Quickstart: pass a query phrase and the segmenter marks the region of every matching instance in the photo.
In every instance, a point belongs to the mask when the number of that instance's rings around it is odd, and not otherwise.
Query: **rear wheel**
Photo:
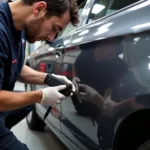
[[[140,110],[133,113],[126,117],[121,123],[117,130],[116,135],[114,141],[114,143],[113,150],[150,150],[150,128],[149,130],[150,125],[150,121],[149,117],[150,113],[150,109],[143,109],[145,110]]]
[[[39,117],[36,111],[36,108],[35,105],[33,109],[26,118],[27,123],[29,128],[33,130],[40,131],[44,131],[45,124],[43,120]],[[33,89],[31,85],[29,84],[25,84],[25,91],[32,91]]]
[[[33,109],[26,118],[27,123],[29,128],[33,130],[40,131],[44,131],[45,124],[43,120],[38,116],[36,112],[36,108],[34,107]]]
[[[147,142],[143,142],[143,144],[141,144],[141,146],[136,150],[150,150],[150,140],[145,141]]]

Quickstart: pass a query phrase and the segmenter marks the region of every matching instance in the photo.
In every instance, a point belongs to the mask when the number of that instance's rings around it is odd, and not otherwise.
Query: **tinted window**
[[[88,23],[92,22],[102,17],[112,13],[118,10],[131,4],[139,0],[120,0],[122,1],[118,0],[95,0],[95,2],[91,11],[89,18]]]

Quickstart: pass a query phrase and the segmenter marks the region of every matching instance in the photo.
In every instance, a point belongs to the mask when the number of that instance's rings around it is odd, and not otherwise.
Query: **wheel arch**
[[[136,149],[142,143],[149,138],[150,138],[150,108],[146,108],[148,109],[142,109],[134,112],[125,117],[121,122],[118,127],[116,131],[116,133],[114,139],[113,146],[113,150],[125,150],[133,148],[132,149],[132,150]]]

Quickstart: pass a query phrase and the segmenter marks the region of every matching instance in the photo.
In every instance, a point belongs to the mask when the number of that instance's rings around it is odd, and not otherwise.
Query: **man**
[[[27,42],[33,43],[39,40],[47,40],[52,41],[58,32],[60,32],[71,21],[74,26],[78,23],[78,12],[76,2],[75,0],[42,0],[44,1],[36,0],[17,0],[10,3],[6,2],[0,4],[0,90],[0,149],[7,150],[26,150],[28,149],[26,145],[21,143],[13,134],[9,129],[16,124],[21,120],[31,111],[32,107],[31,105],[35,103],[43,103],[53,107],[55,107],[65,96],[58,91],[65,89],[66,87],[65,85],[61,85],[56,87],[50,87],[43,89],[35,91],[27,92],[12,92],[17,79],[25,83],[36,84],[44,84],[45,77],[49,75],[45,73],[38,72],[24,65],[23,66],[24,58],[24,50],[22,47],[22,31],[24,31]],[[63,80],[72,85],[72,90],[75,91],[75,88],[71,81],[69,81],[66,77],[54,75],[52,75]]]

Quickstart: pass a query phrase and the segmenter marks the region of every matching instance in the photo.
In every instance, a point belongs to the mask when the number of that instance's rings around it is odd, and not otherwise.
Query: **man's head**
[[[70,22],[74,25],[77,25],[78,21],[78,10],[76,2],[76,0],[42,0],[44,1],[38,0],[19,0],[24,8],[26,7],[26,11],[28,11],[31,13],[26,12],[24,15],[28,14],[27,15],[27,17],[25,19],[23,27],[25,31],[27,41],[31,43],[36,42],[34,41],[47,40],[52,41],[55,37],[57,33],[66,27]]]

